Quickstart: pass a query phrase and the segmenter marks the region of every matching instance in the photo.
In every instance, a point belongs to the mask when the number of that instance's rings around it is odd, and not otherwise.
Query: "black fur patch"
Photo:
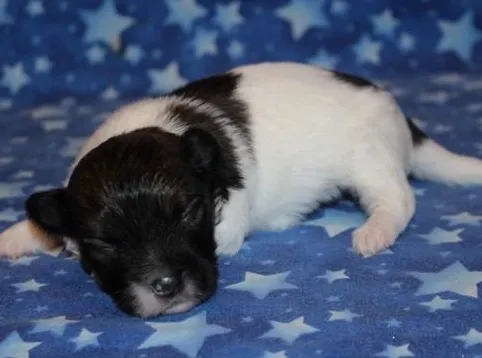
[[[341,72],[337,71],[332,71],[333,74],[335,78],[343,82],[353,85],[354,87],[361,88],[370,87],[374,88],[378,88],[375,84],[368,80],[364,78],[351,74]]]
[[[242,78],[241,75],[231,72],[212,76],[194,81],[184,86],[173,91],[169,94],[185,98],[190,98],[197,99],[210,104],[216,107],[220,110],[230,119],[232,123],[239,131],[250,148],[252,144],[250,129],[249,116],[247,106],[243,101],[236,97],[236,90]]]
[[[172,115],[172,120],[179,121],[186,124],[191,128],[198,128],[203,130],[210,134],[217,142],[221,149],[221,155],[220,160],[223,162],[222,171],[218,172],[218,180],[222,180],[224,184],[222,195],[224,199],[227,199],[227,189],[232,188],[240,189],[244,187],[242,174],[239,167],[238,162],[231,139],[226,134],[222,127],[217,123],[211,114],[199,110],[194,107],[187,105],[180,104],[178,105],[173,105],[168,109]],[[233,120],[230,124],[236,126]]]
[[[412,142],[414,146],[415,147],[420,146],[424,141],[428,139],[428,137],[423,131],[418,128],[410,118],[406,116],[406,120],[411,134]]]

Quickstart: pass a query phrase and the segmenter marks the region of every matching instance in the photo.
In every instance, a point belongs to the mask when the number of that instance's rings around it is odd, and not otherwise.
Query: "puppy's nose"
[[[165,275],[154,280],[150,285],[152,289],[157,295],[164,296],[172,296],[178,292],[180,285],[180,281],[176,276],[172,275]]]

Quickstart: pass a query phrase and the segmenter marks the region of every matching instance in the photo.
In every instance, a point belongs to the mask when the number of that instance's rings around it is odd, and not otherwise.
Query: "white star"
[[[54,117],[67,116],[67,112],[66,109],[55,106],[44,105],[36,108],[32,109],[29,113],[34,120],[47,118]]]
[[[88,59],[91,64],[95,64],[100,63],[104,61],[105,54],[105,50],[97,44],[96,44],[87,50],[86,55]]]
[[[16,330],[7,336],[3,341],[0,341],[0,358],[26,358],[30,357],[30,350],[43,343],[41,342],[36,342],[24,341],[20,336]]]
[[[438,310],[451,310],[452,308],[452,304],[458,300],[444,299],[441,298],[441,297],[437,295],[431,301],[419,303],[422,305],[428,307],[430,312],[434,312]]]
[[[182,78],[179,72],[179,67],[177,63],[173,61],[162,70],[148,70],[148,75],[150,78],[152,84],[150,88],[150,92],[158,92],[163,93],[183,85],[187,82],[184,78]]]
[[[41,123],[42,126],[45,132],[50,132],[56,130],[62,130],[66,129],[67,125],[67,121],[63,120],[43,120]]]
[[[9,222],[13,222],[18,220],[19,216],[23,214],[23,211],[18,211],[13,209],[13,208],[10,207],[1,211],[0,212],[0,221]]]
[[[335,0],[332,2],[331,11],[334,14],[342,14],[346,13],[347,9],[348,9],[348,5],[345,1],[341,0]]]
[[[232,58],[235,59],[239,58],[243,56],[245,52],[244,45],[240,42],[236,40],[232,40],[227,50],[228,55]]]
[[[167,346],[171,346],[181,352],[191,357],[197,356],[199,351],[207,338],[216,335],[224,334],[230,332],[231,330],[215,324],[207,324],[205,311],[179,322],[166,322],[162,323],[152,322],[145,323],[156,331],[137,348],[142,349],[154,347]]]
[[[390,10],[386,9],[384,12],[376,16],[373,16],[371,21],[374,26],[374,32],[380,35],[383,35],[389,38],[393,38],[395,29],[398,26],[399,22],[396,18],[394,18],[392,13]]]
[[[28,179],[33,177],[33,172],[29,170],[21,170],[16,173],[17,174],[12,175],[12,178],[17,179]],[[10,142],[15,143],[15,141],[13,140]]]
[[[288,357],[285,350],[276,352],[265,351],[262,357],[260,358],[288,358]]]
[[[119,94],[117,90],[111,86],[102,92],[101,96],[103,100],[108,100],[106,101],[118,99],[117,98],[119,97]]]
[[[216,31],[205,30],[201,28],[195,33],[194,38],[191,43],[194,48],[196,57],[199,58],[203,57],[205,55],[216,55],[218,52],[218,50],[216,42],[218,35]]]
[[[46,57],[40,57],[35,60],[35,71],[39,73],[45,73],[49,72],[52,66],[52,64],[48,58]]]
[[[85,347],[90,346],[99,347],[99,343],[97,337],[104,333],[100,332],[92,332],[84,328],[83,328],[79,335],[75,338],[70,339],[71,342],[75,343],[76,347],[75,346],[75,351],[77,351]]]
[[[0,110],[6,110],[11,108],[13,104],[11,99],[0,99]]]
[[[144,56],[144,52],[140,46],[135,45],[131,45],[126,48],[125,58],[132,64],[138,64],[143,56]]]
[[[60,149],[60,155],[63,157],[75,157],[85,142],[85,138],[77,138],[67,137],[65,139],[67,143],[65,146]]]
[[[439,26],[442,32],[442,36],[438,44],[437,50],[442,51],[453,51],[458,55],[460,59],[468,62],[471,60],[472,50],[477,42],[482,38],[482,33],[474,24],[474,15],[473,11],[468,11],[465,15],[461,16],[457,21],[440,21]]]
[[[332,310],[334,311],[329,311],[331,315],[328,321],[333,321],[340,320],[350,322],[352,322],[354,318],[361,317],[362,315],[354,313],[347,309],[343,309],[345,310],[338,311]]]
[[[410,272],[409,274],[422,281],[422,285],[418,289],[415,295],[424,295],[444,292],[449,291],[457,294],[476,298],[478,297],[477,284],[482,281],[482,272],[478,271],[469,271],[458,261],[436,273]]]
[[[431,82],[438,85],[456,85],[460,84],[463,80],[463,78],[461,74],[455,73],[442,73],[444,74],[437,75],[433,77],[432,76]]]
[[[323,49],[320,49],[316,54],[308,59],[308,62],[311,64],[322,67],[328,69],[334,69],[336,66],[338,59],[338,57],[330,54]]]
[[[453,338],[461,341],[464,343],[464,348],[468,348],[475,345],[482,343],[482,332],[479,331],[475,329],[471,328],[465,335],[454,336]]]
[[[422,92],[418,99],[421,103],[427,103],[444,104],[449,99],[451,95],[448,92],[440,90],[441,91],[431,92]]]
[[[302,225],[307,226],[318,226],[324,228],[330,237],[332,238],[343,232],[353,228],[359,227],[365,220],[365,215],[359,212],[348,212],[335,209],[325,209],[324,212],[323,217],[316,219],[308,221],[302,223]]]
[[[449,221],[449,225],[452,226],[459,225],[463,225],[480,226],[482,220],[482,216],[472,215],[468,212],[465,212],[454,215],[443,216],[442,219],[445,220]]]
[[[292,0],[289,4],[275,10],[276,15],[288,22],[290,24],[292,32],[292,36],[294,40],[300,40],[309,29],[313,27],[324,27],[329,24],[324,13],[325,0]]]
[[[214,20],[226,33],[232,29],[243,22],[243,18],[240,14],[240,3],[235,2],[226,5],[220,4],[216,4],[216,15]]]
[[[268,275],[264,275],[248,272],[246,272],[244,281],[225,287],[226,289],[230,289],[251,292],[257,299],[263,299],[267,296],[272,292],[276,290],[290,289],[294,289],[298,288],[298,287],[285,281],[290,272],[286,272],[277,274]]]
[[[402,52],[407,53],[414,49],[415,43],[415,38],[411,35],[407,33],[402,33],[400,36],[399,46],[402,51]]]
[[[61,337],[65,331],[68,324],[74,323],[79,321],[65,319],[67,316],[59,316],[45,319],[36,320],[34,328],[29,333],[35,333],[50,332],[56,336]]]
[[[24,187],[28,185],[28,183],[24,182],[0,182],[0,199],[5,199],[10,198],[21,197],[25,196],[25,194],[23,190]]]
[[[27,11],[30,15],[34,17],[40,15],[44,13],[44,10],[43,5],[40,1],[36,0],[31,0],[27,6]]]
[[[6,0],[0,0],[0,25],[4,25],[13,23],[13,21],[10,15],[10,14],[7,13],[7,4]]]
[[[203,7],[196,3],[196,0],[166,0],[166,4],[168,8],[169,14],[166,20],[166,24],[171,24],[178,25],[187,33],[191,30],[194,23],[205,15],[207,14],[207,10],[203,8]]]
[[[287,323],[275,321],[269,321],[272,327],[271,330],[263,334],[260,338],[278,338],[282,339],[285,343],[291,344],[295,341],[301,336],[306,334],[310,334],[319,331],[317,328],[311,326],[304,323],[304,317],[302,316],[292,321]]]
[[[429,234],[418,235],[428,241],[430,245],[444,244],[447,243],[456,243],[462,241],[462,238],[458,235],[465,229],[459,229],[451,231],[445,230],[438,227],[434,227]]]
[[[6,64],[3,68],[3,78],[1,84],[9,89],[12,94],[17,94],[21,88],[30,82],[30,77],[25,73],[23,65],[20,62],[15,65],[10,66]]]
[[[332,283],[336,281],[337,280],[349,279],[349,275],[348,277],[345,273],[346,270],[340,270],[336,271],[326,270],[326,273],[323,275],[317,276],[317,278],[322,278],[326,280],[327,282]]]
[[[387,322],[387,327],[391,328],[392,327],[400,328],[399,327],[401,326],[401,322],[394,318],[393,318],[388,321]]]
[[[412,357],[414,356],[412,352],[411,352],[409,348],[409,344],[399,345],[401,346],[395,346],[388,344],[387,343],[385,350],[374,355],[381,357],[391,358]]]
[[[5,165],[9,164],[13,162],[13,158],[11,157],[0,157],[0,165]]]
[[[33,279],[20,283],[13,284],[10,286],[13,286],[17,289],[17,293],[27,292],[30,291],[34,292],[38,292],[41,287],[47,286],[47,284],[43,284],[39,283],[34,279]]]
[[[372,40],[368,35],[364,34],[354,46],[353,49],[355,53],[357,60],[358,64],[366,63],[370,63],[376,65],[380,63],[380,58],[381,42]]]
[[[23,256],[17,259],[10,260],[10,266],[30,266],[31,262],[39,258],[37,257],[39,256]]]
[[[115,47],[117,46],[120,40],[121,33],[134,23],[134,19],[130,17],[120,15],[117,11],[113,0],[106,0],[102,5],[94,11],[83,10],[79,11],[82,18],[85,22],[87,27],[84,36],[84,42],[89,43],[97,41],[101,41],[110,46]]]

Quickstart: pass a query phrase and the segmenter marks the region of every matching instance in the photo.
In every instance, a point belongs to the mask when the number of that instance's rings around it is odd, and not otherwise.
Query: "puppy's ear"
[[[184,159],[196,175],[203,177],[207,175],[213,175],[216,170],[219,166],[220,156],[220,148],[215,138],[205,131],[198,128],[190,128],[181,136],[182,144],[182,148]]]
[[[32,194],[27,200],[25,204],[27,215],[32,221],[49,234],[61,236],[68,236],[70,231],[70,216],[65,189],[60,188]]]

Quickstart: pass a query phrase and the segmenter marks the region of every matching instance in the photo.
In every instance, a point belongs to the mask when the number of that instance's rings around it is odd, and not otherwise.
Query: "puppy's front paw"
[[[215,232],[215,237],[217,246],[216,251],[216,255],[221,256],[232,256],[239,252],[244,242],[244,233],[237,233],[234,229],[228,230],[227,225],[223,225],[223,222],[216,227]]]
[[[5,231],[0,237],[0,256],[5,256],[9,258],[14,259],[18,258],[24,255],[29,252],[29,251],[23,241],[8,231]]]
[[[360,254],[366,257],[373,255],[391,246],[396,241],[396,233],[390,225],[381,223],[377,221],[369,221],[353,232],[353,249]]]
[[[5,256],[13,259],[44,249],[48,250],[57,247],[58,243],[54,240],[46,236],[37,229],[28,220],[24,220],[17,223],[10,227],[0,234],[0,256]]]

